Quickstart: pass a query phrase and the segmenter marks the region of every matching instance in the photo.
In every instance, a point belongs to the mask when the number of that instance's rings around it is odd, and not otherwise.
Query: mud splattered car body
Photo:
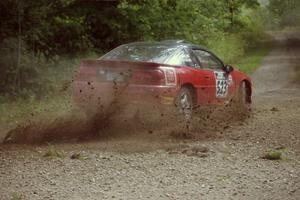
[[[205,105],[223,105],[229,102],[240,93],[242,86],[244,90],[244,98],[245,103],[251,103],[251,92],[252,86],[250,78],[247,75],[232,67],[224,64],[217,56],[204,47],[187,43],[183,41],[164,41],[160,42],[139,42],[122,45],[113,50],[96,60],[83,60],[73,85],[73,95],[76,102],[81,105],[88,105],[94,109],[95,105],[102,106],[109,105],[114,99],[125,98],[130,98],[132,103],[137,100],[146,99],[143,101],[155,101],[160,104],[173,105],[188,103],[182,107],[195,107]]]

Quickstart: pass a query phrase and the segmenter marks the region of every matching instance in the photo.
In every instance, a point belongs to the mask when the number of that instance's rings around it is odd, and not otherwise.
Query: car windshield
[[[179,47],[178,46],[174,47],[162,44],[158,44],[152,43],[154,44],[144,43],[135,43],[133,44],[128,44],[120,46],[101,57],[100,59],[105,60],[118,60],[139,61],[154,62],[158,63],[167,64],[175,64],[170,62],[176,53],[177,55],[179,50],[180,51],[181,51]]]

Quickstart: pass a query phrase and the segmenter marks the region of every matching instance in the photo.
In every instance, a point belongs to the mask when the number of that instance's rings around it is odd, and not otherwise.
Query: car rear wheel
[[[183,116],[186,123],[189,123],[192,117],[194,101],[193,103],[193,97],[194,95],[192,89],[191,89],[187,87],[182,87],[177,96],[176,105],[177,109],[178,108],[180,115],[182,115]]]

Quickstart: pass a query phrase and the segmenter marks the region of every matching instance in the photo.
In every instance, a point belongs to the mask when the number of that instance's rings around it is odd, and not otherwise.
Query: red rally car
[[[252,84],[250,78],[245,74],[229,65],[225,65],[219,58],[206,48],[202,46],[191,44],[181,40],[167,40],[159,42],[138,42],[122,45],[114,49],[96,60],[83,60],[78,73],[73,83],[73,96],[76,102],[90,112],[97,111],[99,104],[102,107],[108,106],[115,98],[125,98],[119,94],[124,94],[131,99],[131,103],[137,100],[152,101],[147,97],[153,97],[152,99],[160,104],[165,104],[178,107],[180,112],[183,112],[186,116],[190,116],[194,108],[207,105],[223,105],[228,103],[234,98],[239,97],[245,106],[251,104]]]

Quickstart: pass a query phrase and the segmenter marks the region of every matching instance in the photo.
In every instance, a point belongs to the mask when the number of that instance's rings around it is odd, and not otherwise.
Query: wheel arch
[[[191,83],[185,83],[181,85],[180,89],[185,88],[187,88],[191,90],[193,94],[193,101],[194,107],[197,103],[197,91],[193,84]]]

